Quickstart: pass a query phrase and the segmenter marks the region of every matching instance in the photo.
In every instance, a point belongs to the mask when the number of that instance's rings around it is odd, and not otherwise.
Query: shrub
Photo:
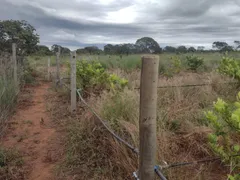
[[[217,70],[222,74],[227,75],[234,78],[234,79],[238,79],[236,80],[240,81],[240,65],[239,61],[238,61],[235,59],[231,57],[229,57],[226,55],[227,56],[223,56],[219,66]]]
[[[101,64],[95,61],[89,61],[84,60],[80,61],[77,61],[76,65],[76,69],[77,87],[80,88],[86,89],[89,88],[95,88],[97,87],[101,89],[102,88],[121,89],[125,87],[128,83],[129,82],[125,79],[121,78],[114,74],[110,74],[103,68]]]
[[[240,156],[234,156],[240,152],[240,146],[237,140],[240,134],[240,91],[237,97],[237,101],[233,104],[227,103],[221,99],[218,99],[216,103],[214,103],[214,107],[212,111],[205,112],[205,115],[209,123],[213,128],[213,132],[209,136],[209,144],[212,149],[217,155],[221,157],[222,161],[228,164],[230,167],[229,179],[234,180],[239,179],[239,175],[234,173],[239,173],[240,163]]]
[[[203,65],[203,58],[197,56],[193,56],[194,55],[190,56],[186,56],[187,64],[187,65],[190,70],[194,70],[195,71],[200,67]]]

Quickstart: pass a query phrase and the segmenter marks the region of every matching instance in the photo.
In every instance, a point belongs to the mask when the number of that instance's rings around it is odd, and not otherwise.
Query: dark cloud
[[[167,1],[159,0],[150,0],[148,3],[143,0],[107,0],[109,3],[103,0],[90,1],[88,0],[52,0],[51,2],[48,0],[2,0],[0,8],[0,15],[1,19],[23,19],[28,21],[36,27],[41,39],[41,43],[49,45],[57,43],[71,47],[76,47],[86,45],[99,45],[109,43],[135,42],[139,37],[148,36],[155,38],[161,44],[174,44],[205,45],[210,47],[212,42],[216,40],[221,40],[229,42],[240,39],[240,23],[239,19],[240,11],[240,0],[218,0],[214,1],[204,0],[195,1],[191,0],[171,0]]]

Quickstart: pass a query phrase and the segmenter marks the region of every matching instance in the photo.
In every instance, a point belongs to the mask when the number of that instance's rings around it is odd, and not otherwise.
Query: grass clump
[[[16,150],[8,149],[4,149],[0,147],[0,180],[24,180],[25,178],[24,172],[23,169],[23,160],[20,154]]]

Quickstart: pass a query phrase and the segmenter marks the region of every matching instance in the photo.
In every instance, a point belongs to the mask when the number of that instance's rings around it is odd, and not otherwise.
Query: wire
[[[167,180],[164,175],[163,175],[159,169],[159,168],[160,167],[156,166],[155,165],[154,170],[158,176],[159,176],[161,180]]]
[[[166,169],[176,167],[178,167],[190,165],[202,163],[211,162],[221,160],[221,158],[219,157],[215,157],[217,158],[210,158],[196,161],[188,162],[181,162],[175,163],[168,165],[168,164],[161,166],[160,164],[159,167],[161,169]],[[238,155],[229,156],[232,157],[240,156],[240,154],[236,154]]]
[[[80,89],[77,89],[77,91],[79,98],[88,108],[99,120],[103,125],[116,139],[120,141],[133,151],[134,153],[139,154],[139,150],[131,145],[126,141],[121,138],[110,129],[104,121],[105,120],[102,120],[100,116],[90,107],[82,97],[80,93]]]
[[[129,148],[135,153],[138,155],[139,155],[139,150],[136,148],[135,148],[126,141],[121,138],[110,129],[105,122],[93,109],[93,108],[90,107],[83,98],[80,93],[81,90],[79,89],[77,89],[77,93],[79,97],[79,98],[87,107],[99,120],[103,125],[109,132],[110,133],[118,140],[124,144]],[[154,170],[161,180],[167,180],[164,176],[159,169],[160,168],[156,168],[157,166],[156,167],[155,165]],[[135,176],[136,178],[136,174],[134,174]]]
[[[169,88],[185,87],[195,87],[208,86],[215,85],[213,84],[208,83],[205,83],[201,84],[195,84],[181,85],[176,85],[162,86],[157,87],[158,89]],[[216,83],[219,84],[238,84],[238,82],[225,82],[223,83]],[[133,88],[136,89],[140,89],[140,87],[135,87],[137,88]]]

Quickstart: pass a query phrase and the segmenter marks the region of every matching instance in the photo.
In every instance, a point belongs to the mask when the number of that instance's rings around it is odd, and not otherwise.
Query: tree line
[[[225,42],[217,41],[212,43],[212,49],[208,50],[203,46],[193,47],[187,47],[183,45],[177,47],[169,46],[165,46],[163,49],[152,37],[142,37],[134,43],[118,44],[106,44],[103,49],[104,50],[100,49],[96,46],[89,46],[82,48],[76,50],[78,54],[112,54],[123,55],[147,53],[157,54],[165,52],[170,53],[177,53],[200,52],[215,52],[238,51],[240,48],[240,41],[234,41],[232,46]],[[19,54],[27,55],[31,54],[40,55],[52,55],[57,52],[59,47],[61,48],[61,54],[69,54],[71,49],[56,44],[52,45],[50,49],[44,45],[38,45],[39,41],[39,36],[36,32],[36,29],[26,21],[12,20],[5,20],[0,22],[0,51],[7,51],[11,52],[11,45],[13,42],[17,43],[18,51]]]

